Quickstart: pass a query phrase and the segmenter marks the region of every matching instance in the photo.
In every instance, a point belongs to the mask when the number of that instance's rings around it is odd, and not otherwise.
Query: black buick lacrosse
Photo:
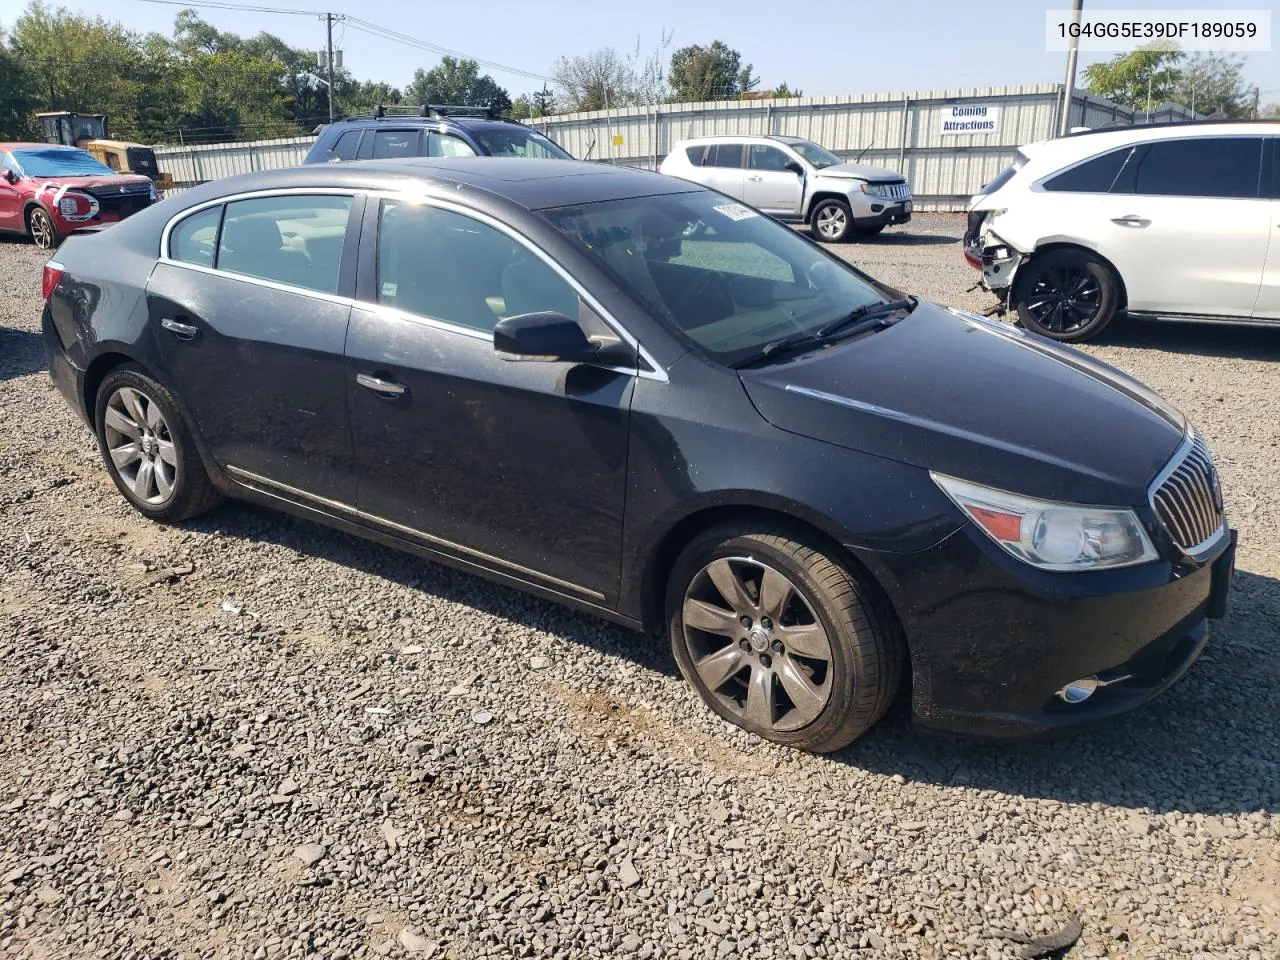
[[[770,740],[821,752],[859,737],[906,690],[919,726],[998,736],[1039,732],[1113,715],[1153,698],[1184,674],[1207,642],[1207,621],[1223,615],[1235,548],[1208,446],[1183,415],[1141,384],[1075,350],[884,286],[782,225],[715,191],[651,173],[574,161],[437,158],[298,167],[217,181],[170,198],[99,234],[68,239],[45,269],[44,329],[56,386],[96,434],[105,467],[123,496],[146,518],[182,522],[228,497],[257,501],[657,634],[667,631],[679,668],[715,713]]]

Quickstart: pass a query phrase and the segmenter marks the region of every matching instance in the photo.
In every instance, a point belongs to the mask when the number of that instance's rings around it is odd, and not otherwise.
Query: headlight
[[[57,202],[58,211],[64,219],[77,222],[89,220],[98,214],[99,210],[98,201],[90,195],[72,191],[63,191]]]
[[[1136,514],[1130,509],[1064,504],[1031,498],[931,472],[933,480],[981,530],[1011,555],[1037,568],[1055,571],[1073,571],[1130,566],[1157,559],[1158,555]]]
[[[860,186],[861,191],[866,194],[871,196],[880,197],[887,196],[887,191],[884,184],[863,182]]]

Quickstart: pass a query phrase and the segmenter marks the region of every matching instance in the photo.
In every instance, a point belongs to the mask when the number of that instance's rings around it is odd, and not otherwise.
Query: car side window
[[[749,167],[756,170],[773,171],[787,171],[786,165],[789,158],[782,150],[772,146],[761,144],[752,144],[749,148]]]
[[[114,171],[120,171],[120,164],[119,157],[113,153],[107,152],[105,155],[105,161],[108,167]]]
[[[710,148],[704,165],[726,168],[742,168],[742,143],[729,143],[727,144],[716,144]]]
[[[1198,137],[1178,140],[1159,141],[1148,144],[1142,155],[1136,158],[1135,179],[1132,192],[1141,195],[1216,198],[1254,198],[1258,197],[1263,140],[1259,137]]]
[[[386,200],[381,206],[378,245],[378,302],[413,314],[490,333],[500,318],[539,312],[556,312],[575,319],[579,316],[578,297],[573,287],[543,260],[507,234],[471,217],[431,206]]]
[[[343,133],[329,150],[328,159],[335,161],[344,161],[356,159],[363,130],[348,130]]]
[[[16,176],[21,176],[21,171],[11,153],[7,152],[0,154],[0,169],[11,171]]]
[[[698,145],[686,147],[686,154],[688,159],[693,166],[702,166],[707,147],[704,145]]]
[[[217,269],[322,292],[337,292],[342,253],[352,201],[350,196],[305,196],[287,195],[238,201],[227,204],[218,244]]]
[[[171,259],[207,267],[214,267],[217,245],[217,236],[223,210],[222,205],[217,205],[194,214],[181,221],[172,229],[169,239],[169,255]]]
[[[425,155],[431,157],[471,157],[476,156],[476,152],[463,140],[455,136],[429,131],[427,135],[427,150]]]
[[[1043,187],[1046,191],[1057,192],[1106,193],[1111,191],[1134,151],[1134,147],[1130,145],[1088,160],[1044,181]]]
[[[375,130],[373,136],[372,159],[388,159],[419,156],[419,130]]]

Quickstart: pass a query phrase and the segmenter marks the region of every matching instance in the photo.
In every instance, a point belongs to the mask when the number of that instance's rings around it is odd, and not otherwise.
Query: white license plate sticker
[[[759,216],[757,212],[742,204],[736,203],[730,203],[713,207],[716,211],[734,221],[740,221],[750,219]]]

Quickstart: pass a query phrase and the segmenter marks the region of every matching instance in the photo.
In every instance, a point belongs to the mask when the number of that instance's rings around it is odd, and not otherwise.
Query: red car
[[[149,177],[117,173],[80,148],[40,143],[0,143],[0,231],[29,235],[38,247],[54,250],[69,233],[121,220],[155,202],[160,196]]]

